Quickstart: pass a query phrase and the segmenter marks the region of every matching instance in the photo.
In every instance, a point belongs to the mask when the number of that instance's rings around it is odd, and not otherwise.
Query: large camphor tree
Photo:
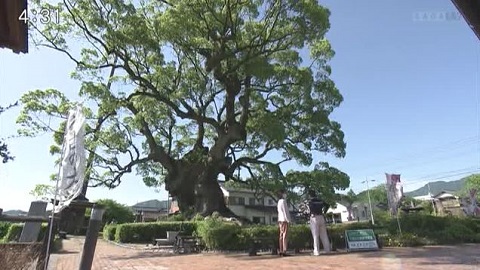
[[[72,77],[83,81],[79,92],[87,117],[88,179],[91,186],[117,186],[125,174],[136,170],[147,186],[164,186],[178,201],[180,210],[208,215],[215,211],[227,216],[231,214],[226,205],[217,179],[222,174],[226,180],[243,181],[258,189],[283,186],[293,189],[307,180],[309,186],[328,187],[328,191],[349,186],[348,176],[324,163],[319,163],[314,171],[284,175],[280,167],[283,162],[294,161],[307,166],[312,164],[312,154],[316,152],[331,153],[337,157],[345,156],[344,136],[339,124],[328,117],[342,101],[342,96],[329,76],[331,71],[328,62],[334,53],[324,36],[329,28],[329,11],[314,0],[165,0],[142,0],[130,2],[123,0],[66,0],[54,7],[61,10],[60,23],[49,22],[35,33],[36,45],[54,49],[64,54],[77,65]],[[23,109],[18,121],[22,126],[19,132],[32,137],[40,132],[53,131],[57,142],[50,152],[59,153],[64,123],[58,127],[49,117],[65,118],[68,110],[74,104],[59,89],[29,91],[22,98]],[[308,50],[310,56],[301,55]]]

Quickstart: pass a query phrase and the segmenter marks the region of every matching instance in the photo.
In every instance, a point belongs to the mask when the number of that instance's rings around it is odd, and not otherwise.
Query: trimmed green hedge
[[[155,239],[160,238],[167,238],[167,231],[178,231],[182,230],[186,233],[191,234],[195,231],[196,227],[194,222],[153,222],[151,223],[130,223],[120,224],[116,225],[115,234],[115,241],[122,243],[146,243],[151,242]],[[108,226],[114,226],[113,224]]]
[[[3,239],[6,242],[18,241],[20,237],[24,224],[22,223],[12,223],[9,227],[7,232]],[[48,227],[46,223],[43,223],[41,227],[41,228],[37,241],[41,241],[48,230]]]
[[[374,226],[368,223],[353,223],[332,225],[328,226],[328,233],[334,247],[338,249],[345,248],[344,234],[345,230],[366,229],[373,229],[378,236],[380,244],[384,246],[418,246],[432,244],[480,243],[480,220],[467,218],[441,217],[417,214],[409,214],[401,217],[400,221],[403,234],[399,234],[396,219],[386,219]],[[157,238],[166,238],[166,231],[178,231],[182,228],[185,233],[200,236],[208,250],[222,250],[241,251],[249,249],[252,238],[271,238],[273,243],[278,241],[278,225],[263,225],[241,226],[235,223],[222,221],[219,217],[210,217],[203,220],[199,220],[187,222],[170,222],[138,223],[111,225],[106,226],[103,233],[105,239],[126,243],[148,243]],[[312,237],[308,223],[289,226],[289,247],[297,250],[308,249],[312,248]]]
[[[208,249],[217,250],[232,250],[243,249],[246,245],[247,241],[246,237],[242,233],[242,229],[239,225],[234,223],[224,222],[218,219],[214,218],[209,218],[204,221],[197,222],[196,229],[194,234],[202,238],[205,245]]]
[[[109,240],[111,241],[115,240],[116,230],[118,225],[114,224],[110,224],[112,225],[108,225],[104,226],[103,231],[103,237],[105,240]]]
[[[480,243],[480,219],[451,217],[443,217],[418,214],[409,214],[407,215],[403,215],[400,219],[400,224],[403,234],[402,236],[398,236],[398,227],[397,222],[394,218],[388,225],[388,235],[390,235],[389,240],[394,246],[411,245],[440,244],[476,243]],[[397,243],[402,241],[407,243]],[[398,240],[403,238],[403,241]]]

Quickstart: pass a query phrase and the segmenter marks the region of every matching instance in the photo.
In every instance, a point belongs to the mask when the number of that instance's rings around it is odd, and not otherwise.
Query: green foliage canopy
[[[135,216],[133,213],[131,208],[125,205],[119,203],[114,200],[110,199],[100,199],[94,203],[104,206],[105,210],[102,221],[104,224],[108,224],[114,222],[119,224],[132,222],[135,220]],[[92,211],[88,208],[86,214],[88,217]]]
[[[2,163],[6,163],[14,159],[14,157],[13,157],[8,149],[8,145],[6,143],[3,139],[0,139],[0,161],[1,159]],[[7,110],[18,105],[18,102],[14,103],[5,107],[0,106],[0,114],[1,114]]]
[[[283,179],[283,184],[304,184],[303,174],[293,174],[284,178],[279,165],[292,159],[303,165],[312,165],[314,152],[331,153],[337,157],[345,157],[344,135],[339,123],[329,119],[330,114],[344,99],[329,76],[331,71],[328,62],[334,53],[324,35],[329,28],[329,11],[312,0],[287,0],[283,1],[263,0],[248,1],[228,0],[177,0],[159,1],[147,0],[130,2],[125,0],[65,0],[54,8],[61,10],[62,24],[50,23],[36,33],[36,45],[52,48],[64,54],[77,65],[72,77],[83,81],[79,95],[86,100],[87,130],[87,146],[90,152],[87,174],[91,185],[118,186],[123,175],[136,169],[147,186],[165,185],[172,194],[181,194],[187,183],[198,183],[204,180],[185,182],[179,178],[189,176],[178,172],[199,170],[193,175],[216,180],[218,174],[224,174],[226,179],[242,181],[233,174],[238,170],[243,170],[256,188],[268,188]],[[31,136],[48,131],[54,131],[57,145],[52,147],[51,153],[59,153],[63,127],[51,126],[46,118],[65,119],[66,113],[73,103],[59,89],[33,90],[22,97],[23,110],[18,119],[21,134]],[[320,182],[308,184],[326,188],[343,187],[348,179],[342,174],[338,183],[330,185],[326,176],[333,173],[333,168],[326,167],[325,172],[315,169],[307,179]],[[302,48],[309,48],[310,58],[302,56]],[[282,158],[275,160],[271,157],[272,152],[278,152]],[[73,42],[82,46],[79,52],[74,49]]]

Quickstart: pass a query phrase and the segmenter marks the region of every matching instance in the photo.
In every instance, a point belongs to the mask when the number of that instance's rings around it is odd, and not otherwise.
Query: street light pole
[[[369,181],[376,181],[374,180],[368,180],[368,178],[366,178],[366,180],[361,183],[366,183],[367,187],[367,193],[369,204],[370,209],[370,213],[372,225],[374,225],[375,224],[374,219],[372,206],[369,190],[370,190],[369,185]]]

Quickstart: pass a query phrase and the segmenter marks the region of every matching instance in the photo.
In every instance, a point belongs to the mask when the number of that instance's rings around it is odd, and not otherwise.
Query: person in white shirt
[[[286,198],[286,191],[282,189],[282,190],[279,191],[279,198],[277,206],[278,213],[279,233],[279,255],[282,256],[288,256],[286,252],[287,250],[288,225],[291,221],[291,219]]]

